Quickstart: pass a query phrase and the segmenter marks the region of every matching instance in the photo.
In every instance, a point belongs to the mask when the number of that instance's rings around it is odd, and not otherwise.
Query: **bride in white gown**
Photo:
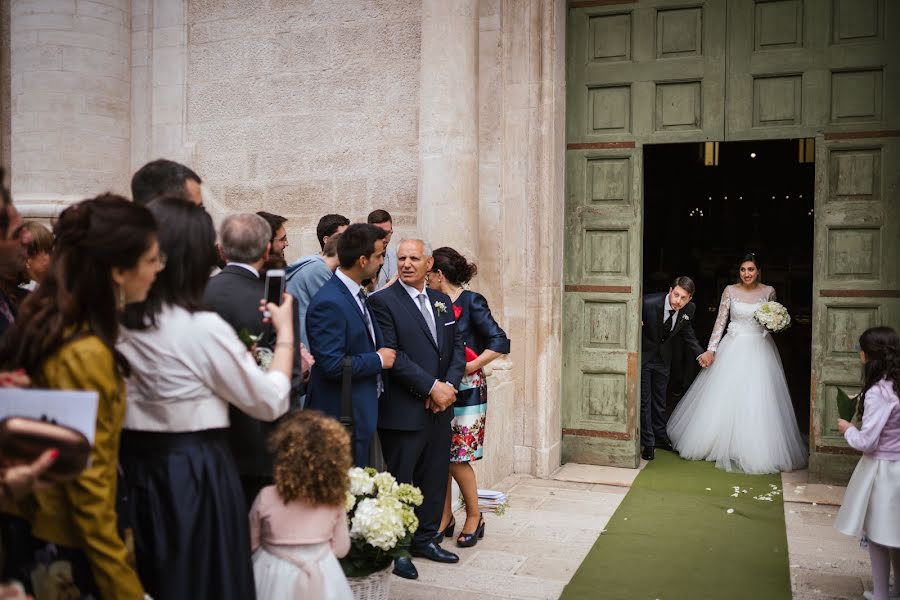
[[[775,299],[774,288],[758,283],[759,269],[754,255],[747,255],[740,268],[741,283],[727,286],[723,292],[718,315],[705,357],[714,359],[712,366],[701,371],[674,411],[667,427],[668,437],[684,459],[714,461],[719,469],[757,474],[790,471],[806,467],[808,453],[799,432],[778,350],[769,332],[754,320],[753,314],[762,303]],[[731,319],[724,337],[726,320]]]

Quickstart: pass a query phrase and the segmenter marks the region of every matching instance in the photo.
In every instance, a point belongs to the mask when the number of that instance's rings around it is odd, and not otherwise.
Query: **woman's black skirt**
[[[192,600],[207,598],[243,600],[255,598],[249,535],[248,512],[235,464],[226,440],[226,429],[184,433],[166,433],[122,431],[121,460],[123,474],[124,526],[132,528],[138,573],[147,593],[157,600]]]

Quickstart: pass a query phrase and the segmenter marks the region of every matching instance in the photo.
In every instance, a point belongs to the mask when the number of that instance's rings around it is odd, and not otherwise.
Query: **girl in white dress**
[[[758,282],[760,272],[755,254],[747,254],[740,266],[740,283],[727,286],[723,292],[718,315],[707,351],[699,360],[710,367],[701,371],[676,408],[667,426],[667,431],[675,449],[686,459],[715,461],[718,468],[756,474],[790,471],[805,467],[808,455],[799,432],[778,350],[768,331],[755,320],[753,315],[762,303],[776,299],[774,288]],[[730,319],[725,335],[725,324]]]
[[[865,597],[877,600],[889,600],[888,584],[892,562],[894,566],[895,583],[898,579],[900,566],[900,397],[900,336],[890,327],[875,327],[865,331],[859,339],[860,357],[864,365],[863,405],[861,429],[839,418],[837,426],[851,447],[864,453],[855,469],[846,491],[834,525],[839,531],[852,536],[863,536],[867,537],[871,561],[874,592],[864,592]]]
[[[339,422],[313,410],[296,411],[283,420],[271,437],[270,443],[275,459],[274,477],[275,485],[263,488],[254,502],[249,515],[256,595],[261,600],[352,600],[353,596],[338,560],[349,552],[350,542],[345,505],[349,482],[347,473],[352,464],[349,435]]]

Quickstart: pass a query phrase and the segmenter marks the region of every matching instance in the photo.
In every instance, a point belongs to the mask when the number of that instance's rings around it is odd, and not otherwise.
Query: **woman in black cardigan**
[[[451,298],[457,322],[457,330],[461,332],[466,342],[466,374],[461,382],[457,398],[453,406],[452,436],[450,458],[450,475],[459,485],[466,504],[467,518],[457,539],[457,545],[461,547],[473,546],[484,534],[485,525],[479,509],[476,476],[470,463],[483,458],[483,452],[487,405],[487,389],[484,367],[500,356],[510,352],[510,340],[494,319],[486,300],[482,295],[462,288],[477,273],[477,267],[452,248],[442,247],[433,252],[434,264],[428,280],[429,286],[446,294]],[[452,511],[451,484],[448,480],[444,512],[439,535],[452,537],[455,527]]]

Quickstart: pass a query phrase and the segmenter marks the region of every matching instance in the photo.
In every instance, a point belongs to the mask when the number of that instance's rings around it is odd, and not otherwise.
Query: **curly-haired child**
[[[860,337],[860,358],[863,363],[862,422],[860,430],[841,418],[838,422],[838,428],[851,447],[863,452],[849,483],[834,526],[844,534],[867,537],[871,562],[874,591],[864,593],[864,597],[879,600],[889,600],[889,574],[893,563],[896,586],[900,572],[900,470],[900,337],[891,327],[876,327],[866,330]]]
[[[306,599],[349,600],[353,596],[337,558],[347,555],[350,545],[345,505],[349,469],[352,465],[349,436],[341,424],[317,411],[305,410],[296,412],[285,418],[269,439],[275,460],[274,485],[263,488],[255,500],[250,512],[251,545],[253,552],[253,565],[257,596],[260,600],[275,599]]]

